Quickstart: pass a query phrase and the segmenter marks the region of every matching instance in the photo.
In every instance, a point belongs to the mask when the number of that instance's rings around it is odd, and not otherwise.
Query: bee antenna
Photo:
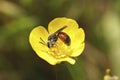
[[[64,26],[55,32],[56,33],[60,32],[61,31],[67,27],[66,25]]]
[[[46,45],[45,41],[40,37],[40,39],[41,41],[39,41],[41,44]],[[42,41],[42,42],[41,42]]]

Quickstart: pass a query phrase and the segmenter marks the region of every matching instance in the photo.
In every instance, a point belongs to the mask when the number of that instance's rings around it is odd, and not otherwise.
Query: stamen
[[[54,46],[49,49],[48,54],[49,54],[56,58],[64,58],[69,56],[71,52],[67,49],[70,47],[65,44],[64,45],[64,41],[63,43],[60,39],[58,39]]]

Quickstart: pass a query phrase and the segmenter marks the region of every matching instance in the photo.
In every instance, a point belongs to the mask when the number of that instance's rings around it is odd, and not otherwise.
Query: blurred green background
[[[112,72],[110,73],[113,75],[117,75],[119,78],[120,74],[120,20],[120,0],[0,0],[0,80],[103,80],[103,75],[104,77],[106,68],[110,68]],[[82,55],[77,58],[76,57],[77,65],[71,65],[67,63],[62,63],[55,66],[52,66],[37,56],[36,54],[31,47],[29,43],[29,35],[32,29],[37,26],[40,25],[44,26],[47,28],[48,23],[53,19],[57,17],[67,17],[75,19],[78,23],[79,23],[80,27],[84,28],[86,35],[86,42],[85,40],[86,45],[85,49]]]

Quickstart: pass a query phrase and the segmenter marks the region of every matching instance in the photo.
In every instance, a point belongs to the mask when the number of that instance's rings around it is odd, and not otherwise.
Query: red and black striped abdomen
[[[65,44],[69,46],[71,42],[70,38],[67,34],[63,32],[59,32],[58,34],[58,38],[60,38]]]

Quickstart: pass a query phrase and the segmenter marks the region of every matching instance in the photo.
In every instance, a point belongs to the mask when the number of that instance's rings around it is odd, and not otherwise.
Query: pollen
[[[56,43],[55,42],[54,46],[49,49],[48,54],[52,55],[53,57],[58,59],[62,58],[69,57],[71,52],[70,50],[71,50],[69,46],[64,43],[64,42],[59,39],[58,39]]]

